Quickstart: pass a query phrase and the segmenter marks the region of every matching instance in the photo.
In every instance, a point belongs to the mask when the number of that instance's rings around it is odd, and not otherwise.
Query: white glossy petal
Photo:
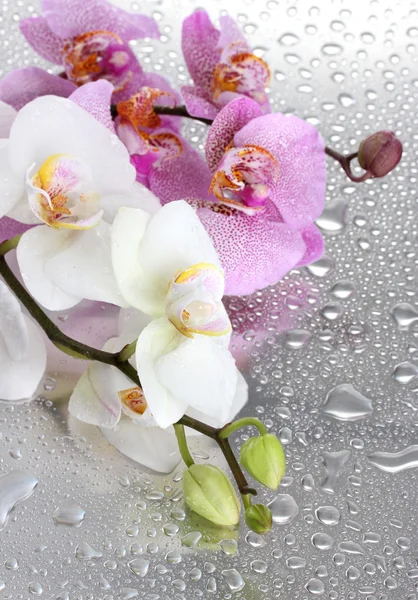
[[[45,274],[51,281],[65,293],[89,300],[106,302],[122,306],[127,306],[120,292],[112,269],[111,246],[111,226],[102,221],[98,226],[85,231],[75,232],[70,239],[68,245],[62,250],[57,252],[45,263]]]
[[[168,287],[161,289],[156,279],[145,271],[140,262],[139,257],[141,243],[151,216],[143,210],[128,208],[121,208],[118,212],[112,227],[112,256],[113,268],[119,288],[125,300],[132,306],[154,316],[163,316],[165,309],[165,295]]]
[[[161,473],[170,473],[181,460],[178,450],[176,439],[174,435],[157,427],[141,427],[132,422],[129,418],[123,416],[117,425],[112,429],[100,428],[103,434],[110,444],[114,446],[123,454],[148,468]]]
[[[75,387],[69,403],[69,411],[72,415],[80,420],[93,425],[110,428],[115,426],[119,421],[121,414],[121,404],[118,395],[119,389],[125,389],[133,385],[128,378],[111,366],[98,363],[92,363],[84,374],[83,374]]]
[[[135,182],[131,189],[126,190],[126,192],[108,195],[101,198],[100,206],[104,211],[104,219],[109,223],[113,222],[120,207],[133,208],[139,208],[150,214],[154,214],[161,208],[161,204],[158,198],[147,188],[143,185],[137,182]]]
[[[131,188],[135,179],[135,169],[130,163],[128,152],[122,142],[110,131],[85,110],[70,100],[53,96],[42,96],[29,103],[20,110],[13,124],[10,134],[10,158],[16,172],[20,174],[22,181],[28,168],[35,162],[39,168],[48,157],[55,154],[69,154],[85,162],[91,171],[94,190],[104,195],[117,193]]]
[[[29,343],[28,332],[25,319],[21,309],[20,303],[9,289],[6,284],[0,281],[0,337],[2,337],[10,356],[16,360],[20,360],[24,358],[28,351]]]
[[[176,349],[181,342],[181,338],[185,339],[165,317],[153,321],[143,330],[138,339],[135,358],[139,377],[150,410],[159,426],[165,428],[177,421],[186,412],[187,404],[185,400],[175,397],[171,390],[161,382],[157,373],[156,364],[166,353]]]
[[[27,288],[33,297],[48,310],[64,310],[72,307],[80,302],[81,297],[66,293],[50,280],[45,271],[45,267],[48,261],[59,252],[65,249],[71,241],[74,233],[69,231],[52,229],[47,226],[39,226],[26,231],[22,236],[17,248],[17,258],[22,277]]]
[[[39,225],[40,221],[38,217],[36,217],[31,208],[26,195],[22,195],[22,197],[7,214],[7,216],[15,220],[25,224],[33,224]]]
[[[13,107],[6,103],[0,100],[0,139],[9,137],[11,127],[14,120],[17,114],[17,112]]]
[[[246,404],[248,400],[248,385],[245,379],[237,368],[237,385],[234,398],[231,407],[230,411],[226,419],[221,419],[217,416],[213,417],[191,408],[188,409],[186,414],[191,417],[202,421],[209,425],[218,428],[222,427],[226,424],[234,419]]]
[[[155,363],[155,372],[159,382],[175,396],[191,407],[210,417],[215,417],[221,421],[226,421],[231,411],[237,386],[237,371],[233,357],[228,350],[215,342],[213,338],[197,335],[192,339],[181,336],[176,347],[162,355]]]
[[[118,339],[121,347],[134,341],[142,331],[151,321],[152,317],[136,309],[129,308],[127,309],[121,309],[119,314],[118,323]]]
[[[0,333],[0,400],[16,401],[31,398],[35,393],[45,371],[46,365],[47,355],[42,335],[39,329],[25,314],[23,318],[25,322],[27,330],[29,343],[24,357],[19,360],[15,360],[11,355],[2,335]]]
[[[24,195],[24,177],[19,177],[12,168],[9,155],[9,140],[5,139],[0,139],[0,217],[1,217],[10,212]]]

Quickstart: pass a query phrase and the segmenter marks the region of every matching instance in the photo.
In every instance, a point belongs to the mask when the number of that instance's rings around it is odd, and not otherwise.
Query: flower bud
[[[240,516],[240,503],[233,486],[226,474],[220,468],[211,465],[192,464],[183,476],[183,490],[185,502],[190,508],[201,516],[215,524],[222,526],[233,526],[238,524]]]
[[[277,437],[271,434],[260,435],[249,439],[242,445],[240,455],[240,461],[245,470],[256,480],[266,487],[276,490],[285,472],[285,457],[282,446]]]
[[[403,147],[401,142],[392,131],[381,131],[373,134],[361,142],[358,153],[358,161],[361,167],[370,173],[373,177],[383,177],[393,170],[401,159]]]
[[[264,534],[271,530],[272,524],[272,515],[271,511],[268,507],[261,504],[256,504],[248,507],[245,512],[245,521],[248,527],[253,531],[259,534]]]

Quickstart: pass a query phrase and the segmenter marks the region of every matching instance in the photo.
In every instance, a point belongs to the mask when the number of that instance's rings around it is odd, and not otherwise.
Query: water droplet
[[[285,33],[278,39],[278,43],[284,46],[293,46],[299,43],[299,37],[292,33]]]
[[[407,361],[399,363],[395,368],[392,375],[393,379],[400,384],[405,385],[411,382],[418,374],[418,366]]]
[[[166,559],[169,564],[177,564],[181,562],[182,561],[182,557],[180,553],[178,551],[174,550],[169,552],[168,552],[166,556]]]
[[[222,574],[225,579],[228,586],[233,592],[237,592],[243,589],[245,585],[245,582],[242,577],[240,573],[235,569],[227,569],[222,571]]]
[[[357,580],[360,576],[360,571],[356,568],[353,566],[351,566],[347,569],[346,574],[347,578],[351,581],[353,581]]]
[[[320,216],[316,221],[316,225],[322,230],[326,232],[331,232],[335,233],[341,231],[345,225],[345,218],[347,210],[347,201],[340,200],[330,205],[327,205]]]
[[[219,542],[219,545],[224,553],[228,555],[235,555],[237,552],[238,547],[236,541],[232,539],[224,539]]]
[[[357,543],[350,541],[344,541],[346,542],[341,542],[338,547],[340,551],[344,553],[358,555],[362,555],[366,554],[365,550]]]
[[[73,504],[65,504],[60,507],[56,509],[52,516],[56,524],[76,527],[80,526],[85,517],[85,510],[78,506]]]
[[[150,563],[150,561],[145,559],[136,558],[128,563],[128,565],[131,571],[136,575],[141,577],[145,577],[147,574],[149,569]]]
[[[339,54],[343,51],[343,47],[338,44],[334,43],[327,43],[323,45],[321,49],[322,53],[326,55],[327,56],[335,56]]]
[[[192,569],[189,574],[191,580],[194,581],[198,581],[201,579],[202,575],[202,571],[198,568],[196,568],[196,567]]]
[[[311,332],[301,329],[297,329],[286,332],[284,342],[285,346],[291,349],[299,349],[303,347],[308,342],[311,337]]]
[[[331,289],[331,294],[335,297],[339,299],[346,299],[350,297],[354,292],[355,288],[354,284],[349,281],[341,280],[336,283]]]
[[[364,396],[359,392],[350,384],[340,384],[334,388],[329,392],[323,405],[322,410],[326,415],[332,417],[337,420],[346,421],[355,421],[363,419],[371,414],[373,410],[372,401],[368,398]]]
[[[43,589],[40,583],[36,582],[30,582],[28,588],[29,592],[34,595],[41,595],[43,591]]]
[[[292,569],[295,570],[303,568],[306,566],[306,561],[304,558],[297,556],[290,556],[286,561],[287,566]]]
[[[316,518],[323,524],[329,526],[333,526],[337,525],[340,521],[341,516],[340,512],[337,507],[329,506],[321,506],[316,509],[315,514]]]
[[[409,538],[405,537],[399,537],[398,539],[397,537],[396,543],[402,550],[406,550],[410,548],[411,544],[411,540]]]
[[[165,525],[164,524],[163,529],[164,533],[169,537],[173,537],[174,536],[178,533],[179,529],[179,527],[177,524],[173,523],[169,523]]]
[[[327,534],[321,532],[317,532],[312,536],[311,541],[313,546],[319,550],[324,551],[329,550],[332,546],[334,542],[333,538]]]
[[[13,558],[8,559],[5,563],[5,567],[10,570],[16,570],[19,568],[19,564],[16,558],[13,557]]]
[[[202,538],[202,534],[200,532],[194,531],[196,532],[191,532],[182,537],[181,541],[183,546],[190,548],[195,546],[200,540]]]
[[[332,258],[328,257],[327,255],[323,255],[320,259],[306,266],[306,269],[312,274],[317,277],[321,278],[327,276],[332,270],[334,266],[334,262]]]
[[[290,428],[286,427],[282,427],[279,431],[278,436],[279,439],[283,445],[287,445],[292,443],[292,431]]]
[[[339,102],[343,107],[347,108],[355,104],[357,102],[356,101],[350,94],[346,93],[341,93],[338,97]]]
[[[99,551],[95,550],[87,543],[83,541],[76,547],[75,554],[76,557],[81,560],[87,560],[95,558],[100,558],[103,554]]]
[[[333,321],[337,319],[343,314],[344,310],[343,306],[338,303],[331,303],[324,306],[321,313],[323,317],[330,321]]]
[[[213,577],[209,577],[209,578],[206,585],[206,591],[209,593],[216,593],[217,589],[216,579]]]
[[[311,578],[306,584],[305,587],[307,591],[313,595],[317,595],[318,596],[324,594],[325,590],[325,588],[324,583],[320,580],[315,578]]]
[[[403,331],[407,331],[414,322],[418,320],[418,312],[411,304],[402,302],[394,306],[391,313],[396,324],[399,330]]]
[[[340,472],[350,457],[351,454],[349,450],[343,450],[336,452],[323,452],[323,463],[327,472],[327,476],[321,486],[324,491],[331,494],[334,494],[338,476]]]
[[[302,486],[305,491],[310,491],[314,489],[315,485],[313,476],[309,473],[304,476],[303,477],[301,482]]]
[[[418,467],[418,445],[411,445],[398,452],[386,452],[378,451],[369,455],[368,460],[371,464],[383,471],[395,474],[405,470]]]
[[[297,504],[292,496],[288,494],[280,494],[268,505],[272,513],[273,521],[278,524],[282,525],[291,523],[297,515],[299,511]]]
[[[266,541],[265,541],[264,537],[254,532],[250,531],[251,532],[247,533],[246,538],[247,543],[253,547],[257,548],[266,545]]]
[[[0,531],[5,527],[9,514],[19,502],[21,502],[29,498],[32,494],[38,482],[38,481],[33,475],[20,471],[13,471],[0,477]]]
[[[255,560],[251,562],[251,569],[257,573],[262,574],[266,573],[268,566],[266,562],[262,560]]]

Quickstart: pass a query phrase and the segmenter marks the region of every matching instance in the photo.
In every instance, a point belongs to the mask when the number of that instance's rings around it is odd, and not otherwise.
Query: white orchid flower
[[[231,418],[238,387],[238,372],[233,358],[228,349],[231,329],[230,321],[223,305],[224,277],[220,262],[209,237],[194,211],[185,201],[168,203],[153,216],[140,209],[121,208],[112,227],[112,247],[113,267],[122,296],[132,306],[155,318],[143,330],[139,336],[136,351],[136,366],[147,404],[157,424],[164,429],[176,422],[185,414],[196,416],[205,422],[221,426]]]
[[[93,362],[80,379],[74,390],[69,403],[70,414],[80,420],[99,427],[106,439],[122,453],[141,464],[156,471],[166,473],[171,472],[181,459],[173,427],[161,429],[152,415],[142,389],[138,387],[127,377],[114,367]],[[126,345],[136,339],[152,319],[136,309],[121,310],[119,322],[119,336],[106,343],[104,349],[113,352],[119,351]],[[245,403],[247,398],[247,385],[242,375],[238,374],[238,383],[228,420],[232,419]],[[218,421],[208,419],[207,423],[216,426]],[[197,435],[193,430],[188,430],[188,435]],[[195,413],[196,418],[203,416]],[[135,366],[135,357],[131,361]]]
[[[110,224],[119,206],[140,206],[153,213],[159,206],[159,202],[146,188],[135,182],[135,169],[130,163],[129,154],[114,132],[110,116],[110,98],[113,88],[107,81],[98,81],[79,88],[69,99],[53,96],[43,96],[29,103],[18,112],[11,127],[9,138],[0,142],[0,217],[6,215],[24,223],[43,224],[25,232],[18,246],[17,259],[26,286],[34,298],[46,308],[52,310],[68,309],[84,298],[124,305],[111,269],[110,246]],[[6,114],[6,108],[0,106],[0,114]]]
[[[31,398],[35,392],[45,371],[47,358],[46,349],[40,331],[28,316],[22,313],[21,305],[5,284],[0,280],[0,400],[15,401]]]
[[[13,107],[6,103],[0,100],[0,140],[3,138],[8,138],[12,124],[16,116],[17,112]]]

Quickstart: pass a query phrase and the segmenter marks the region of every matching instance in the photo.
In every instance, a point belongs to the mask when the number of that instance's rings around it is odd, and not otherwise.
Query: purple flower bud
[[[374,177],[382,177],[386,175],[396,167],[401,158],[403,149],[401,141],[397,138],[393,132],[389,131],[381,131],[373,134],[361,142],[358,153],[358,160],[361,167],[367,171]]]

